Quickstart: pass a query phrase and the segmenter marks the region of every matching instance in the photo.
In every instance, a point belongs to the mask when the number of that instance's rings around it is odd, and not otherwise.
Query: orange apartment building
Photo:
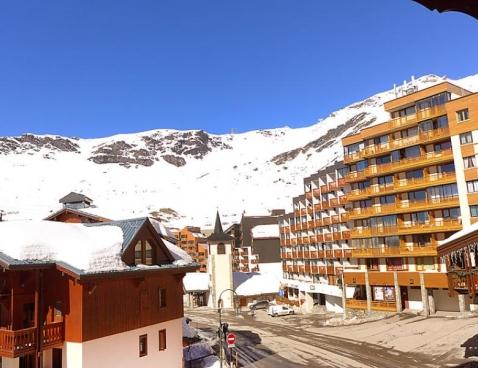
[[[177,245],[179,246],[191,256],[196,263],[200,265],[199,272],[207,272],[207,265],[208,251],[206,235],[202,233],[200,227],[187,226],[182,229],[176,234],[177,240]]]
[[[284,274],[284,282],[287,286],[289,300],[301,307],[306,311],[311,311],[314,304],[325,305],[327,310],[342,312],[342,292],[339,275],[345,267],[354,267],[354,262],[351,258],[351,251],[349,246],[350,232],[348,225],[348,219],[345,176],[346,168],[341,162],[304,179],[304,194],[293,198],[293,212],[279,217],[282,265]]]
[[[350,208],[348,220],[351,230],[349,255],[357,265],[356,269],[344,269],[343,280],[345,286],[343,297],[347,308],[384,311],[400,311],[404,309],[423,310],[425,314],[433,313],[437,310],[464,310],[467,306],[462,294],[451,298],[448,294],[448,282],[445,263],[441,262],[437,254],[437,248],[445,239],[478,219],[478,178],[476,142],[478,142],[478,94],[470,92],[448,82],[443,83],[399,97],[384,104],[385,110],[390,113],[391,120],[365,129],[357,134],[346,137],[342,140],[344,148],[344,161],[348,172],[345,178],[349,190],[347,197]]]

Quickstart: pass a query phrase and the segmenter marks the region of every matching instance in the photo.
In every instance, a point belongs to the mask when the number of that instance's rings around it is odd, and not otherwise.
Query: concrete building
[[[346,195],[345,168],[344,164],[339,163],[304,179],[304,194],[293,198],[293,212],[284,215],[279,217],[281,244],[281,253],[284,282],[287,287],[288,298],[294,304],[302,307],[304,311],[308,312],[312,311],[314,305],[323,305],[328,311],[342,312],[342,293],[340,275],[344,268],[356,267],[357,263],[351,257],[349,245],[350,231],[347,223],[348,217]]]
[[[208,255],[207,236],[203,233],[199,227],[187,226],[177,232],[176,235],[177,245],[181,247],[184,250],[192,257],[194,261],[200,265],[199,272],[207,272],[207,263]]]
[[[355,288],[353,296],[346,295],[346,308],[396,312],[404,309],[421,310],[426,315],[437,310],[460,310],[458,297],[449,298],[446,266],[437,256],[437,247],[455,232],[469,226],[478,214],[478,175],[474,142],[478,142],[478,95],[446,82],[427,88],[404,95],[385,103],[384,107],[391,117],[389,121],[364,129],[360,133],[343,138],[344,160],[348,171],[345,181],[350,190],[347,195],[350,208],[349,217],[351,231],[349,256],[359,266],[357,270],[344,270],[344,284]]]

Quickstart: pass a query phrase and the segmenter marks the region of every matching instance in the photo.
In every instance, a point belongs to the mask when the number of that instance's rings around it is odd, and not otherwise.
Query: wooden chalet
[[[183,294],[182,279],[186,272],[194,272],[197,268],[196,264],[178,265],[147,217],[146,218],[88,224],[61,224],[47,221],[37,222],[0,222],[0,292],[0,354],[3,367],[87,368],[104,367],[182,367],[182,340]],[[92,234],[104,235],[109,231],[117,231],[121,230],[123,240],[116,261],[108,252],[109,248],[93,250],[90,261],[97,265],[92,269],[81,269],[61,258],[62,250],[55,252],[54,244],[48,244],[49,238],[55,234],[64,247],[88,247],[87,241]],[[26,248],[17,254],[13,247],[8,247],[13,234],[18,231],[18,237],[25,240],[40,228],[44,230],[35,242],[18,240]],[[28,248],[37,244],[51,250],[51,257],[38,256]],[[83,254],[80,249],[76,249],[79,255]]]
[[[450,295],[464,294],[468,294],[470,298],[474,298],[478,289],[478,222],[451,236],[438,247],[438,255],[446,265],[447,271],[449,289]]]

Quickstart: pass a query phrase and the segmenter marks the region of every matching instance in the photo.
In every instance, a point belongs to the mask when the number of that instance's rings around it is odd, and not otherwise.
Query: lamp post
[[[222,322],[222,296],[224,292],[228,291],[232,292],[237,298],[238,294],[234,290],[229,288],[228,289],[224,289],[220,294],[218,300],[218,304],[219,326],[219,339],[220,357],[219,355],[220,361],[220,368],[223,368],[223,348],[224,334]],[[234,297],[233,299],[233,305],[235,308]]]

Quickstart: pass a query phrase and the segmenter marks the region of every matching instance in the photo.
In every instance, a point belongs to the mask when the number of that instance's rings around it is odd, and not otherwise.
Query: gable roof
[[[70,193],[63,197],[59,200],[59,203],[65,204],[66,203],[88,202],[92,202],[94,201],[90,198],[80,193],[72,192],[70,192]]]
[[[81,210],[68,207],[64,207],[44,218],[44,220],[51,220],[60,215],[64,213],[66,214],[69,213],[75,214],[81,217],[89,218],[90,219],[94,221],[103,222],[108,222],[113,220],[110,220],[110,219],[92,214]]]

